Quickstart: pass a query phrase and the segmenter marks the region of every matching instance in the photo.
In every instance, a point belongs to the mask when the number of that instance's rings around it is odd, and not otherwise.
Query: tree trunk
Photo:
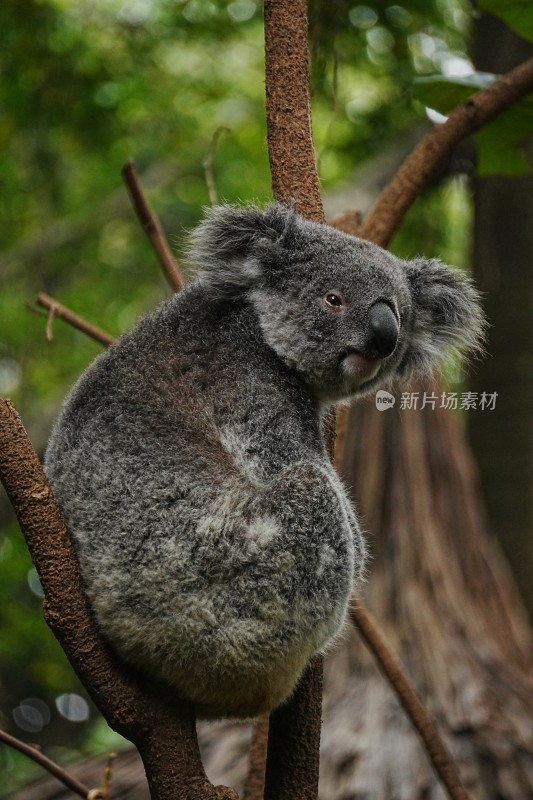
[[[400,657],[459,764],[462,779],[472,798],[487,800],[527,800],[533,793],[533,726],[531,721],[533,681],[530,665],[531,641],[528,626],[501,556],[485,534],[483,512],[478,499],[475,470],[457,418],[452,412],[431,405],[420,411],[398,409],[398,398],[394,409],[378,412],[371,401],[352,410],[344,461],[344,473],[358,499],[375,557],[364,597]],[[326,671],[325,716],[334,715],[337,725],[324,753],[324,763],[332,773],[324,772],[323,779],[332,781],[325,796],[333,800],[345,798],[348,785],[353,796],[419,800],[443,796],[412,728],[360,643],[353,640],[347,653],[337,655]],[[410,387],[422,393],[439,387]]]
[[[485,296],[484,304],[490,324],[487,358],[480,363],[473,380],[472,390],[498,393],[495,410],[468,414],[470,435],[479,466],[482,486],[491,527],[497,535],[512,568],[532,619],[533,615],[533,583],[531,576],[533,565],[533,296],[533,175],[522,177],[499,176],[479,178],[475,181],[475,215],[473,261],[476,279]],[[494,17],[480,16],[474,28],[473,54],[476,67],[482,71],[505,72],[533,54],[533,45],[520,38]],[[527,151],[533,165],[533,139],[527,143]]]

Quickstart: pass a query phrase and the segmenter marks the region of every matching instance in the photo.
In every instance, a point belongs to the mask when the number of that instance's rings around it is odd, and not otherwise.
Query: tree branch
[[[159,222],[151,210],[145,197],[132,161],[129,161],[122,170],[135,210],[143,228],[147,233],[169,282],[175,291],[179,291],[183,286],[183,279],[175,262]],[[117,341],[114,337],[92,324],[44,293],[40,293],[37,298],[37,303],[49,310],[46,334],[49,342],[52,338],[52,325],[55,317],[59,317],[95,340],[105,345],[112,345]]]
[[[301,678],[290,700],[271,714],[267,757],[264,800],[316,800],[318,793],[318,786],[323,677],[322,658],[317,656],[308,666]]]
[[[324,217],[316,168],[311,126],[309,82],[307,22],[307,3],[303,0],[265,0],[264,8],[265,26],[265,62],[267,139],[274,197],[278,200],[288,202],[295,200],[299,213],[314,221],[323,222]]]
[[[174,259],[158,218],[151,210],[142,189],[133,161],[129,160],[123,168],[122,173],[127,186],[137,216],[151,243],[163,270],[171,286],[175,291],[179,291],[184,285],[184,280]]]
[[[50,313],[48,317],[47,329],[47,338],[51,341],[51,325],[55,317],[59,317],[98,342],[108,346],[116,343],[116,339],[106,332],[90,323],[51,297],[44,293],[39,293],[37,297],[37,303],[43,307],[49,309]]]
[[[62,248],[73,246],[77,247],[82,240],[97,234],[110,219],[118,218],[123,219],[131,214],[131,203],[121,185],[93,206],[89,215],[86,210],[54,221],[48,221],[46,229],[40,229],[32,235],[25,236],[23,242],[0,254],[0,273],[4,282],[20,272],[21,265],[35,262],[48,263],[51,255]],[[173,160],[157,162],[143,173],[143,183],[145,187],[161,187],[173,186],[182,176],[182,172]]]
[[[75,552],[58,507],[40,464],[16,411],[9,401],[0,400],[0,478],[12,503],[45,593],[44,610],[45,619],[64,649],[75,671],[111,727],[133,742],[138,748],[144,763],[153,800],[237,800],[233,790],[211,786],[203,770],[196,736],[194,712],[190,704],[177,697],[169,687],[159,685],[151,679],[146,682],[124,665],[101,638],[84,592]]]
[[[97,800],[97,798],[103,798],[104,794],[99,790],[91,790],[65,771],[56,763],[46,756],[40,750],[33,746],[25,743],[0,729],[0,741],[25,755],[45,769],[76,794],[86,800],[91,793],[91,800]]]
[[[115,760],[117,757],[117,753],[111,752],[108,756],[106,764],[104,768],[103,773],[100,792],[104,799],[105,800],[109,797],[112,779],[113,768]],[[90,800],[94,800],[94,796],[91,792]]]
[[[214,206],[218,204],[218,196],[214,174],[214,156],[216,147],[218,140],[223,133],[230,133],[230,129],[224,126],[220,126],[215,131],[211,139],[206,157],[203,164],[204,168],[205,181],[207,187],[210,205]]]
[[[362,226],[359,235],[382,246],[386,246],[409,208],[441,164],[460,141],[478,130],[515,103],[526,94],[533,90],[533,59],[529,59],[497,80],[487,88],[475,94],[450,114],[446,122],[433,128],[407,158],[394,177],[383,191]]]
[[[279,201],[294,202],[302,215],[317,222],[325,222],[316,167],[311,125],[309,87],[307,1],[303,0],[264,0],[267,139],[274,197]],[[271,714],[265,780],[265,800],[315,800],[318,793],[318,783],[322,696],[322,659],[317,657],[308,666],[290,700]],[[332,454],[332,438],[327,443]]]

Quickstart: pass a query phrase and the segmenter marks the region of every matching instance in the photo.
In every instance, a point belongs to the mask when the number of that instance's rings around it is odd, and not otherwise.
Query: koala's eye
[[[323,300],[324,304],[332,311],[342,311],[346,306],[346,302],[342,294],[338,292],[328,292],[325,296]]]

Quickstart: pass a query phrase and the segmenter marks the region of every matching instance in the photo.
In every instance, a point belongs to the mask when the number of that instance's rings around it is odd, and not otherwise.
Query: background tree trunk
[[[478,497],[475,471],[457,415],[436,406],[417,411],[399,410],[399,395],[394,409],[378,412],[371,401],[352,410],[343,471],[357,498],[375,557],[364,597],[402,661],[459,764],[463,781],[472,798],[526,800],[533,792],[533,725],[531,719],[533,687],[529,657],[531,642],[524,615],[501,556],[485,534],[483,513]],[[344,762],[337,761],[342,783],[347,782],[357,796],[418,799],[443,797],[410,724],[360,644],[354,641],[342,660],[336,656],[337,675],[326,671],[325,713],[338,715],[339,734],[330,739],[331,754],[344,752]],[[409,388],[420,393],[439,390],[437,386],[418,385]],[[337,680],[345,684],[342,699],[335,690]],[[330,797],[345,798],[339,787]]]
[[[522,177],[491,176],[475,179],[475,213],[473,259],[474,272],[479,288],[485,293],[484,304],[491,327],[488,338],[488,355],[477,367],[471,388],[476,391],[499,392],[494,412],[468,413],[470,435],[479,467],[483,492],[491,528],[495,532],[510,563],[532,619],[533,607],[533,446],[533,174]],[[520,38],[495,17],[483,15],[474,22],[473,57],[477,69],[498,73],[506,71],[533,55],[533,45]],[[527,143],[528,157],[533,164],[533,140]]]

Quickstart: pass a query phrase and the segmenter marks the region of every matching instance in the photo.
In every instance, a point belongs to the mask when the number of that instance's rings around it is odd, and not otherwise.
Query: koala
[[[434,260],[403,261],[371,243],[301,218],[293,209],[274,203],[265,208],[216,206],[193,233],[189,253],[198,275],[183,291],[164,302],[92,363],[67,397],[49,441],[44,466],[74,543],[86,590],[99,627],[117,653],[147,678],[165,682],[194,703],[199,716],[248,718],[270,711],[288,699],[309,660],[329,647],[344,626],[349,600],[361,580],[365,563],[365,546],[353,507],[327,456],[320,426],[330,405],[357,397],[395,379],[428,372],[445,350],[476,348],[483,324],[476,291],[461,274]]]

